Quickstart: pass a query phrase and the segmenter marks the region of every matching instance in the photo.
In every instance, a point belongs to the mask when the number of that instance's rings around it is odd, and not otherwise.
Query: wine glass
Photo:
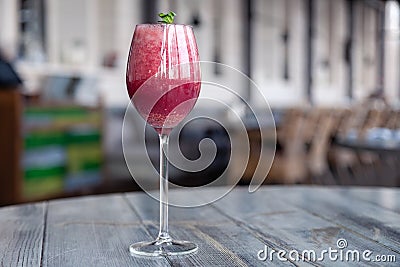
[[[163,256],[188,254],[197,251],[197,245],[191,242],[172,239],[168,231],[168,143],[169,135],[173,128],[183,120],[192,109],[195,104],[200,92],[201,82],[199,56],[196,42],[192,27],[187,25],[167,24],[141,24],[136,26],[132,40],[127,65],[126,82],[129,95],[133,104],[139,113],[158,133],[160,142],[160,227],[157,239],[151,242],[141,242],[131,245],[129,249],[132,255],[153,256]]]

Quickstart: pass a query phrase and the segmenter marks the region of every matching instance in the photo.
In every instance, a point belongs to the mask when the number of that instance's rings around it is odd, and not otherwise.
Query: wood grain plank
[[[199,251],[194,255],[183,257],[140,258],[129,255],[128,246],[134,242],[154,239],[158,232],[158,202],[141,193],[80,198],[51,201],[46,208],[47,203],[0,208],[0,266],[171,266],[255,266],[268,264],[282,266],[318,266],[337,265],[342,266],[355,265],[382,266],[374,262],[332,262],[326,257],[323,262],[303,261],[281,262],[275,257],[273,262],[268,261],[262,262],[257,259],[257,253],[265,244],[269,249],[291,251],[314,250],[318,253],[330,247],[337,249],[336,242],[340,237],[346,239],[348,243],[347,249],[372,250],[374,255],[393,255],[400,260],[400,237],[399,190],[380,188],[351,188],[288,186],[264,186],[255,193],[249,194],[246,187],[239,187],[217,202],[198,208],[178,208],[173,206],[170,210],[171,234],[178,239],[194,241],[199,245]],[[191,198],[206,199],[221,194],[226,188],[203,189],[196,193],[184,191],[171,192],[171,195],[184,201]],[[388,263],[383,266],[396,266],[396,263]]]
[[[264,247],[264,243],[248,232],[244,229],[236,225],[230,218],[219,213],[213,208],[209,206],[201,206],[203,207],[189,208],[169,207],[170,225],[170,233],[175,238],[183,240],[189,240],[198,244],[199,248],[198,252],[194,255],[186,257],[169,257],[169,261],[174,266],[256,266],[263,263],[257,257],[257,252]],[[154,238],[158,235],[158,219],[159,213],[158,201],[144,194],[127,194],[127,198],[135,207],[145,223],[146,227]],[[187,193],[177,190],[172,190],[171,195],[174,199],[200,197],[195,193]],[[204,194],[221,193],[221,189],[213,189],[209,190],[201,190],[200,194]],[[295,266],[289,262],[278,262],[275,266]],[[236,238],[231,238],[236,234]]]
[[[150,238],[142,225],[140,220],[126,203],[121,195],[109,195],[111,196],[77,198],[68,200],[54,201],[49,204],[46,237],[45,241],[43,266],[168,266],[169,264],[165,258],[148,259],[133,257],[129,254],[128,246],[132,243],[148,239]]]
[[[248,225],[249,227],[267,240],[271,240],[282,245],[285,251],[295,250],[300,252],[306,250],[313,250],[320,254],[323,249],[338,249],[336,242],[340,239],[345,239],[349,245],[348,248],[352,250],[356,249],[360,251],[370,250],[377,254],[384,255],[394,255],[399,258],[400,254],[394,252],[369,240],[365,240],[362,236],[357,235],[332,223],[330,223],[304,212],[296,212],[289,216],[281,214],[269,216],[268,219],[262,216],[253,219]],[[323,266],[330,263],[329,259],[326,256],[325,259],[317,264]],[[376,266],[380,266],[378,264],[363,262],[363,265]],[[340,266],[348,266],[347,262],[334,263]]]
[[[400,191],[398,188],[378,187],[367,187],[363,188],[357,188],[357,190],[349,190],[345,188],[341,189],[341,191],[347,191],[342,193],[346,194],[350,197],[353,197],[359,199],[361,199],[367,202],[372,203],[382,208],[383,208],[400,213]]]
[[[203,223],[195,226],[189,223],[182,222],[177,225],[170,230],[172,237],[180,240],[188,240],[197,244],[199,248],[195,254],[181,257],[167,257],[172,266],[255,266],[260,265],[264,262],[257,260],[257,251],[264,248],[263,243],[248,232],[232,223],[227,222],[219,225],[207,225]],[[158,227],[157,223],[146,222],[146,227],[155,239],[158,232]],[[242,238],[233,239],[227,235],[231,231],[237,231],[236,235],[240,235]],[[289,262],[277,262],[276,266],[295,266]],[[208,230],[212,228],[214,232]]]
[[[191,226],[190,224],[186,225],[182,224],[179,228],[175,228],[171,233],[174,238],[181,240],[188,240],[197,244],[199,248],[197,252],[189,256],[176,257],[167,257],[172,266],[246,266],[240,259],[234,256],[230,251],[220,247],[215,246],[215,244],[211,243],[204,239],[204,237],[201,232]],[[155,237],[158,231],[158,226],[149,223],[146,227],[151,231]]]
[[[213,205],[221,212],[223,212],[230,216],[245,228],[249,228],[261,237],[266,242],[270,241],[277,243],[287,251],[293,250],[302,251],[308,249],[313,249],[316,251],[320,251],[329,247],[336,248],[336,241],[340,238],[345,238],[350,246],[349,249],[356,248],[362,250],[369,249],[373,251],[377,254],[385,254],[394,255],[398,258],[400,257],[399,253],[387,247],[356,233],[338,224],[333,221],[327,220],[305,210],[298,209],[293,203],[299,203],[301,198],[314,194],[313,189],[299,192],[295,189],[293,190],[289,187],[278,187],[264,188],[252,195],[239,190],[235,191],[230,195]],[[317,200],[313,200],[318,207],[319,204],[323,210],[324,206]],[[255,204],[250,201],[251,197],[259,200]],[[327,209],[330,213],[333,209]],[[283,212],[276,212],[280,210]],[[373,265],[373,263],[367,263]]]
[[[41,261],[42,247],[43,240],[44,220],[46,205],[44,202],[39,204],[25,205],[5,207],[0,210],[0,266],[39,266]]]
[[[258,225],[255,219],[259,219],[262,221],[268,221],[273,217],[277,216],[284,218],[283,221],[288,222],[287,218],[292,216],[296,213],[296,209],[282,202],[277,202],[270,198],[270,194],[269,191],[276,187],[269,187],[265,190],[267,187],[263,187],[254,193],[249,193],[245,187],[239,187],[234,190],[227,196],[212,204],[212,207],[229,217],[243,228],[247,230],[267,245],[268,249],[277,251],[282,250],[288,251],[293,250],[300,250],[290,239],[287,242],[288,235],[279,236],[283,233],[277,233],[275,229],[280,227],[280,222],[275,228],[267,225]],[[321,266],[320,264],[306,260],[302,261],[296,261],[295,264],[299,266],[307,266],[311,265],[316,266]],[[275,257],[273,264],[280,262]],[[289,261],[289,258],[286,254],[285,258]]]
[[[184,240],[189,240],[198,244],[199,248],[198,252],[194,255],[183,257],[169,257],[168,260],[174,266],[244,266],[237,262],[235,263],[236,258],[232,257],[230,253],[221,253],[216,247],[202,239],[200,231],[195,229],[193,225],[197,223],[207,223],[206,218],[212,222],[221,221],[226,222],[230,220],[224,216],[215,213],[215,211],[206,206],[194,208],[182,208],[170,206],[169,211],[170,233],[173,238]],[[157,201],[147,195],[127,194],[127,198],[137,211],[139,215],[145,223],[146,227],[153,237],[152,239],[156,238],[158,233],[159,205]],[[182,194],[176,190],[170,190],[170,197],[177,199],[181,197],[185,198],[189,198],[194,196],[184,193]]]
[[[295,191],[291,193],[291,198],[286,200],[294,206],[302,209],[336,224],[340,226],[363,236],[367,239],[375,241],[389,248],[395,252],[400,253],[400,214],[380,207],[374,204],[350,196],[347,191],[336,190],[332,188],[315,187],[311,193],[310,188],[302,187],[297,187]]]
[[[206,206],[196,207],[191,208],[177,207],[169,205],[169,214],[171,225],[173,225],[175,221],[178,222],[184,219],[186,222],[191,221],[194,223],[199,223],[202,221],[199,219],[206,219],[207,222],[212,221],[216,222],[220,221],[224,221],[228,220],[225,216],[215,213],[215,211]],[[127,198],[131,204],[140,213],[140,217],[145,221],[158,221],[159,217],[159,202],[146,194],[126,194]],[[199,197],[195,194],[189,193],[179,190],[170,190],[169,197],[184,203],[186,198],[187,199]]]
[[[202,234],[212,243],[216,243],[217,245],[222,247],[227,248],[238,257],[241,261],[246,263],[249,266],[256,266],[260,265],[265,262],[258,259],[257,255],[259,251],[264,249],[264,245],[268,244],[268,242],[264,242],[262,241],[246,229],[241,226],[236,224],[232,222],[228,224],[227,223],[218,225],[197,225],[196,228],[200,230]],[[275,261],[273,266],[296,266],[289,261],[284,262],[280,261]],[[304,264],[304,266],[311,266],[308,264]]]

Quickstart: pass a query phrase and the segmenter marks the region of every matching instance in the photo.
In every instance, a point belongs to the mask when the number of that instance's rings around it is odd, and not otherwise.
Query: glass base
[[[129,248],[131,255],[156,257],[159,256],[174,256],[185,255],[193,253],[197,251],[198,249],[197,245],[191,242],[187,241],[172,240],[165,242],[161,242],[157,240],[150,242],[139,242],[131,245]]]

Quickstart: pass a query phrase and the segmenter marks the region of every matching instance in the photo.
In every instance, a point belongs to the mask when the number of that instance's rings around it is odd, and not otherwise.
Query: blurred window
[[[45,5],[44,0],[20,0],[20,24],[21,40],[19,50],[19,56],[30,61],[37,61],[42,62],[45,58],[45,26]]]

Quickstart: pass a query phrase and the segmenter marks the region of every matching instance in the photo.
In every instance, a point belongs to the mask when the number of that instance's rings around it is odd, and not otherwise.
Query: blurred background
[[[123,157],[121,133],[125,110],[129,102],[125,84],[125,67],[134,27],[137,23],[156,22],[158,13],[172,10],[177,12],[176,23],[193,24],[202,60],[223,63],[242,71],[255,81],[271,106],[277,128],[276,156],[266,184],[311,184],[328,185],[399,186],[400,140],[400,98],[399,1],[390,0],[141,0],[0,0],[0,205],[70,196],[140,190],[131,177]],[[193,185],[205,184],[222,174],[231,155],[229,139],[224,129],[214,123],[203,121],[192,127],[185,127],[181,135],[180,144],[184,154],[193,160],[200,155],[192,145],[207,137],[213,139],[218,149],[217,158],[206,170],[189,178],[188,174],[172,168],[171,174],[178,183]],[[257,164],[262,140],[273,148],[276,144],[261,139],[260,131],[269,131],[274,125],[267,122],[260,128],[248,127],[251,154],[249,164],[239,184],[248,184]],[[128,152],[139,158],[145,157],[145,152],[138,149],[135,129],[143,129],[144,121],[137,116],[132,116],[124,122],[132,129],[131,137],[126,144]],[[238,94],[260,110],[267,108],[247,83],[235,87]],[[155,133],[149,130],[146,137],[149,154],[155,165],[158,159],[158,140]],[[210,74],[216,80],[235,84],[236,76],[217,67]],[[224,114],[224,108],[217,105],[197,107],[195,112],[200,115],[203,109],[216,114]],[[137,165],[138,175],[146,176],[147,170]],[[202,96],[214,97],[212,90],[203,90]],[[225,175],[228,181],[236,170],[228,170]],[[244,114],[243,118],[250,121],[252,117]]]

